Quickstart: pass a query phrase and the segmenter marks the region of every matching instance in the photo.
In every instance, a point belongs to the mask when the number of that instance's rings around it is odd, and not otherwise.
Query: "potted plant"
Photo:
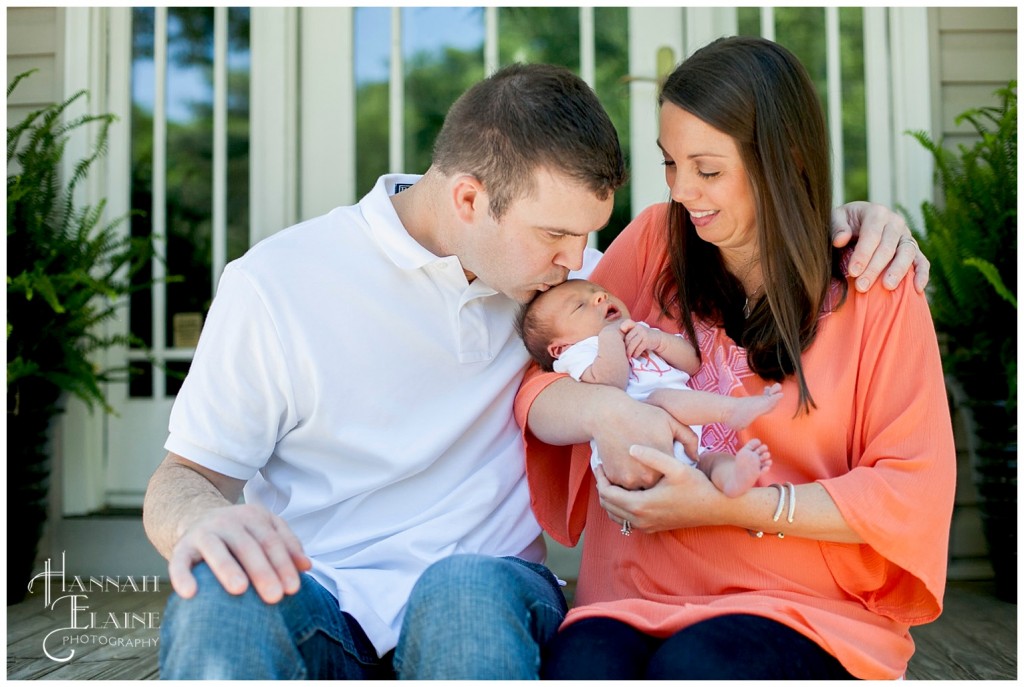
[[[1016,600],[1016,332],[1017,234],[1017,109],[1016,80],[996,91],[1000,104],[968,110],[955,119],[957,123],[969,122],[978,138],[971,146],[960,144],[954,152],[929,138],[924,132],[910,132],[933,155],[940,194],[939,203],[924,202],[921,207],[925,230],[914,232],[931,265],[929,300],[936,328],[944,345],[943,361],[947,372],[963,389],[973,428],[972,466],[981,501],[982,522],[996,579],[997,595],[1008,600]]]
[[[123,219],[104,221],[105,202],[81,206],[75,203],[75,190],[105,150],[109,128],[116,118],[112,114],[88,115],[66,120],[67,108],[87,94],[83,89],[63,102],[31,113],[7,131],[7,368],[8,604],[24,597],[47,513],[52,425],[62,412],[68,393],[79,397],[92,409],[98,406],[110,413],[103,389],[105,383],[124,376],[125,369],[99,369],[94,362],[95,355],[107,347],[135,343],[128,334],[107,334],[103,328],[129,293],[149,286],[141,271],[149,267],[153,251],[151,240],[123,236],[116,229]],[[97,134],[87,156],[75,164],[69,178],[61,179],[65,148],[71,133],[92,125]],[[8,87],[8,100],[19,82],[33,72],[19,74]]]

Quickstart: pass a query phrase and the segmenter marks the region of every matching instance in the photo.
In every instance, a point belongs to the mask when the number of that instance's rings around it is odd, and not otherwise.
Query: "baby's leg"
[[[772,461],[767,446],[757,439],[751,439],[734,456],[724,453],[715,453],[705,454],[701,457],[700,468],[723,493],[730,497],[740,496],[756,484],[758,477],[769,469]]]
[[[704,391],[673,389],[656,390],[648,397],[647,402],[661,407],[673,415],[678,421],[688,425],[722,423],[735,430],[739,430],[746,427],[758,417],[774,409],[782,399],[781,384],[774,384],[765,388],[764,394],[759,396],[736,397]]]

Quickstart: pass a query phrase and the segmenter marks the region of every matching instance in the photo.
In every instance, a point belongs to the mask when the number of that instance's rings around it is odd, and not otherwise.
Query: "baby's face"
[[[556,346],[576,343],[586,338],[597,335],[605,326],[629,318],[628,310],[622,301],[599,286],[588,281],[580,280],[569,280],[542,295],[543,301],[537,305],[541,308],[544,321],[550,322],[556,334],[552,344]]]

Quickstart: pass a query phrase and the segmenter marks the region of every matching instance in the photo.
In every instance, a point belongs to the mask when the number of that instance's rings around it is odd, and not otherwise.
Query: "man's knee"
[[[208,565],[203,561],[193,568],[192,573],[196,581],[196,592],[191,598],[186,599],[173,592],[169,598],[164,616],[164,626],[177,626],[179,620],[184,620],[191,625],[200,619],[208,616],[219,617],[224,621],[226,613],[230,617],[259,615],[277,613],[276,609],[262,600],[251,586],[241,595],[234,595],[225,590]]]
[[[200,563],[192,570],[198,584],[196,594],[188,600],[173,593],[168,601],[161,625],[160,660],[162,678],[179,678],[233,679],[268,675],[267,670],[281,677],[282,659],[287,676],[296,676],[295,671],[301,671],[301,665],[278,606],[265,603],[251,587],[240,595],[233,595],[225,590],[205,563]],[[275,644],[284,652],[273,668],[266,664],[271,658],[265,648]]]
[[[537,604],[548,605],[564,614],[563,599],[546,577],[551,575],[539,566],[528,567],[522,562],[504,558],[473,554],[460,554],[447,557],[431,565],[421,576],[412,590],[409,605],[410,612],[422,607],[433,609],[440,607],[448,610],[462,608],[472,611],[481,607],[490,613],[511,611],[517,613],[524,608],[530,609]]]
[[[395,664],[400,676],[427,679],[446,677],[466,679],[536,679],[539,665],[539,645],[555,632],[565,613],[564,599],[549,578],[550,574],[540,566],[528,565],[521,561],[477,555],[457,555],[439,561],[426,570],[412,591],[396,654]]]

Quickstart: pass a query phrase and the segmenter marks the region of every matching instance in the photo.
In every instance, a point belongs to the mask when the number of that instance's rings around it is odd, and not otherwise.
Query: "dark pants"
[[[652,637],[620,621],[604,618],[590,618],[579,621],[563,629],[545,646],[542,664],[542,678],[551,679],[854,679],[836,659],[812,641],[795,631],[775,621],[752,615],[730,615],[713,618],[686,628],[667,638]]]

